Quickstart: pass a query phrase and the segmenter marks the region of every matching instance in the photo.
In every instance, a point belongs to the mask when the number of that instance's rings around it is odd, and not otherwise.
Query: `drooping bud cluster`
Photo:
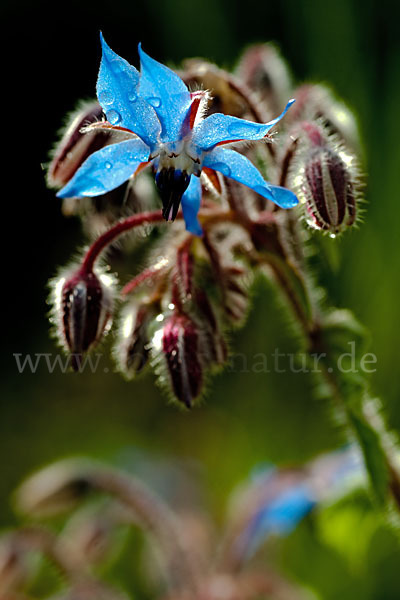
[[[69,272],[53,281],[53,288],[51,300],[53,305],[53,320],[56,326],[56,334],[60,343],[71,355],[71,365],[74,370],[79,369],[82,355],[94,348],[111,326],[114,300],[114,282],[113,277],[103,272],[98,274],[92,271],[87,272],[83,267]]]
[[[198,240],[196,245],[192,237],[188,237],[179,245],[175,255],[163,261],[158,269],[148,269],[153,295],[143,295],[144,280],[137,284],[140,288],[123,309],[120,330],[115,353],[120,370],[130,378],[139,373],[148,362],[149,358],[158,375],[160,384],[177,400],[184,406],[189,407],[201,396],[208,371],[223,364],[226,360],[227,354],[226,344],[222,331],[222,315],[203,288],[205,284],[204,271],[211,269],[203,243]],[[131,291],[137,287],[128,284],[126,290]],[[207,283],[211,292],[211,285]]]

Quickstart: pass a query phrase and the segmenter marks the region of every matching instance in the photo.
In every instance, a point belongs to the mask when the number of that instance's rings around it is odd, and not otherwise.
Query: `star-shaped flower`
[[[94,124],[90,127],[112,128],[123,140],[107,146],[90,155],[67,184],[57,193],[58,197],[91,197],[106,193],[119,186],[145,166],[151,165],[155,173],[155,180],[163,202],[163,215],[166,220],[174,220],[181,204],[187,230],[201,236],[202,230],[197,217],[201,201],[200,175],[203,169],[214,170],[243,184],[283,208],[291,208],[299,202],[290,190],[267,183],[254,165],[243,155],[224,146],[240,142],[261,140],[283,116],[294,101],[290,100],[281,115],[267,123],[257,123],[219,113],[204,118],[203,114],[207,100],[207,93],[203,91],[191,93],[180,77],[170,69],[151,58],[139,47],[141,72],[111,50],[101,34],[102,57],[97,84],[97,97],[108,121]]]

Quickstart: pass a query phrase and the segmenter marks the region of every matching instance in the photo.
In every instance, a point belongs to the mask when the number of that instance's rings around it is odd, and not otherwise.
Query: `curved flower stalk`
[[[254,480],[250,479],[231,498],[229,515],[220,543],[216,543],[218,533],[211,527],[202,510],[187,512],[172,509],[137,478],[107,466],[87,461],[60,461],[31,476],[19,489],[16,497],[18,510],[26,516],[44,519],[81,504],[96,492],[106,494],[109,499],[107,504],[95,502],[85,506],[72,516],[61,533],[57,535],[39,526],[13,531],[4,541],[19,557],[35,550],[49,557],[63,573],[66,589],[53,597],[87,599],[98,598],[111,599],[125,597],[93,577],[93,572],[107,560],[117,537],[113,535],[121,525],[140,527],[153,552],[146,557],[151,563],[151,579],[157,579],[157,571],[161,569],[162,579],[154,597],[179,600],[252,600],[270,596],[279,600],[307,600],[313,596],[274,571],[273,566],[255,560],[257,552],[268,543],[272,545],[274,538],[288,536],[300,520],[318,506],[344,495],[366,482],[359,454],[354,447],[339,452],[323,455],[300,468],[284,469],[272,468]],[[0,594],[4,593],[6,581],[8,593],[12,594],[17,588],[23,591],[26,581],[17,577],[5,579],[0,570]],[[93,552],[93,543],[100,540],[104,553]]]
[[[97,85],[98,100],[107,118],[107,122],[98,122],[88,127],[105,130],[119,131],[123,139],[92,153],[57,195],[64,198],[101,195],[118,187],[133,175],[147,165],[151,165],[155,173],[155,178],[163,203],[163,215],[166,220],[174,220],[181,203],[187,230],[199,236],[202,232],[197,216],[201,202],[201,186],[199,177],[203,169],[219,172],[247,186],[286,209],[297,205],[297,199],[289,190],[268,184],[249,160],[232,150],[220,147],[240,142],[261,140],[266,137],[273,126],[279,122],[294,101],[290,100],[281,115],[265,124],[250,122],[220,113],[202,118],[209,95],[205,92],[190,93],[183,81],[172,71],[148,56],[139,45],[141,64],[141,73],[112,51],[101,36],[102,58]]]

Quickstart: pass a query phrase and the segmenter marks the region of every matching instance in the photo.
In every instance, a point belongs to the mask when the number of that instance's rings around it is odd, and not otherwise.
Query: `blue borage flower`
[[[102,57],[97,84],[97,97],[108,121],[91,125],[86,129],[101,128],[112,129],[120,140],[95,152],[85,161],[72,178],[56,195],[62,198],[87,196],[93,197],[107,192],[119,186],[145,166],[152,165],[163,204],[163,215],[166,220],[174,220],[181,203],[187,231],[201,236],[202,230],[197,217],[201,201],[200,175],[203,169],[214,170],[243,184],[283,208],[291,208],[299,202],[290,190],[267,183],[253,164],[244,156],[233,150],[221,146],[240,142],[262,140],[283,116],[294,101],[290,100],[281,115],[265,124],[253,122],[219,113],[203,118],[208,96],[206,91],[200,91],[191,93],[178,75],[146,54],[139,45],[141,68],[140,73],[125,60],[112,51],[101,34]]]
[[[301,520],[318,504],[337,500],[359,486],[363,485],[366,480],[366,474],[360,450],[352,444],[342,449],[321,455],[312,461],[302,470],[280,470],[272,466],[257,474],[250,488],[254,495],[247,496],[247,502],[252,506],[246,525],[236,540],[235,551],[248,559],[252,556],[270,535],[284,536],[290,534]]]

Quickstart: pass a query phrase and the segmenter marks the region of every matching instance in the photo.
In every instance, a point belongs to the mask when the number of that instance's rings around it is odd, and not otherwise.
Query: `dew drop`
[[[146,99],[148,103],[155,108],[159,108],[161,105],[161,99],[158,97],[150,97]]]
[[[105,163],[105,168],[108,170],[112,169],[112,165],[113,166],[111,162],[107,161]]]
[[[86,188],[88,195],[93,196],[95,196],[106,192],[106,190],[104,186],[101,182],[96,179],[88,179],[90,178],[86,179]]]
[[[113,125],[114,125],[118,124],[121,120],[121,115],[116,110],[112,109],[106,113],[107,118],[109,122]]]
[[[134,92],[132,92],[128,94],[128,100],[133,103],[136,102],[137,98],[137,94]]]
[[[115,73],[119,73],[123,72],[123,65],[120,59],[118,58],[116,59],[111,60],[110,66],[113,72]]]
[[[220,162],[221,163],[216,163],[211,167],[214,169],[218,171],[225,176],[229,177],[231,174],[231,170],[229,166],[227,164]]]
[[[235,122],[228,125],[228,131],[231,135],[247,137],[251,134],[255,134],[259,132],[259,125],[255,124],[249,124],[251,123],[244,124]]]
[[[99,95],[99,100],[100,104],[105,105],[111,105],[114,101],[114,97],[112,93],[110,91],[104,90]]]

